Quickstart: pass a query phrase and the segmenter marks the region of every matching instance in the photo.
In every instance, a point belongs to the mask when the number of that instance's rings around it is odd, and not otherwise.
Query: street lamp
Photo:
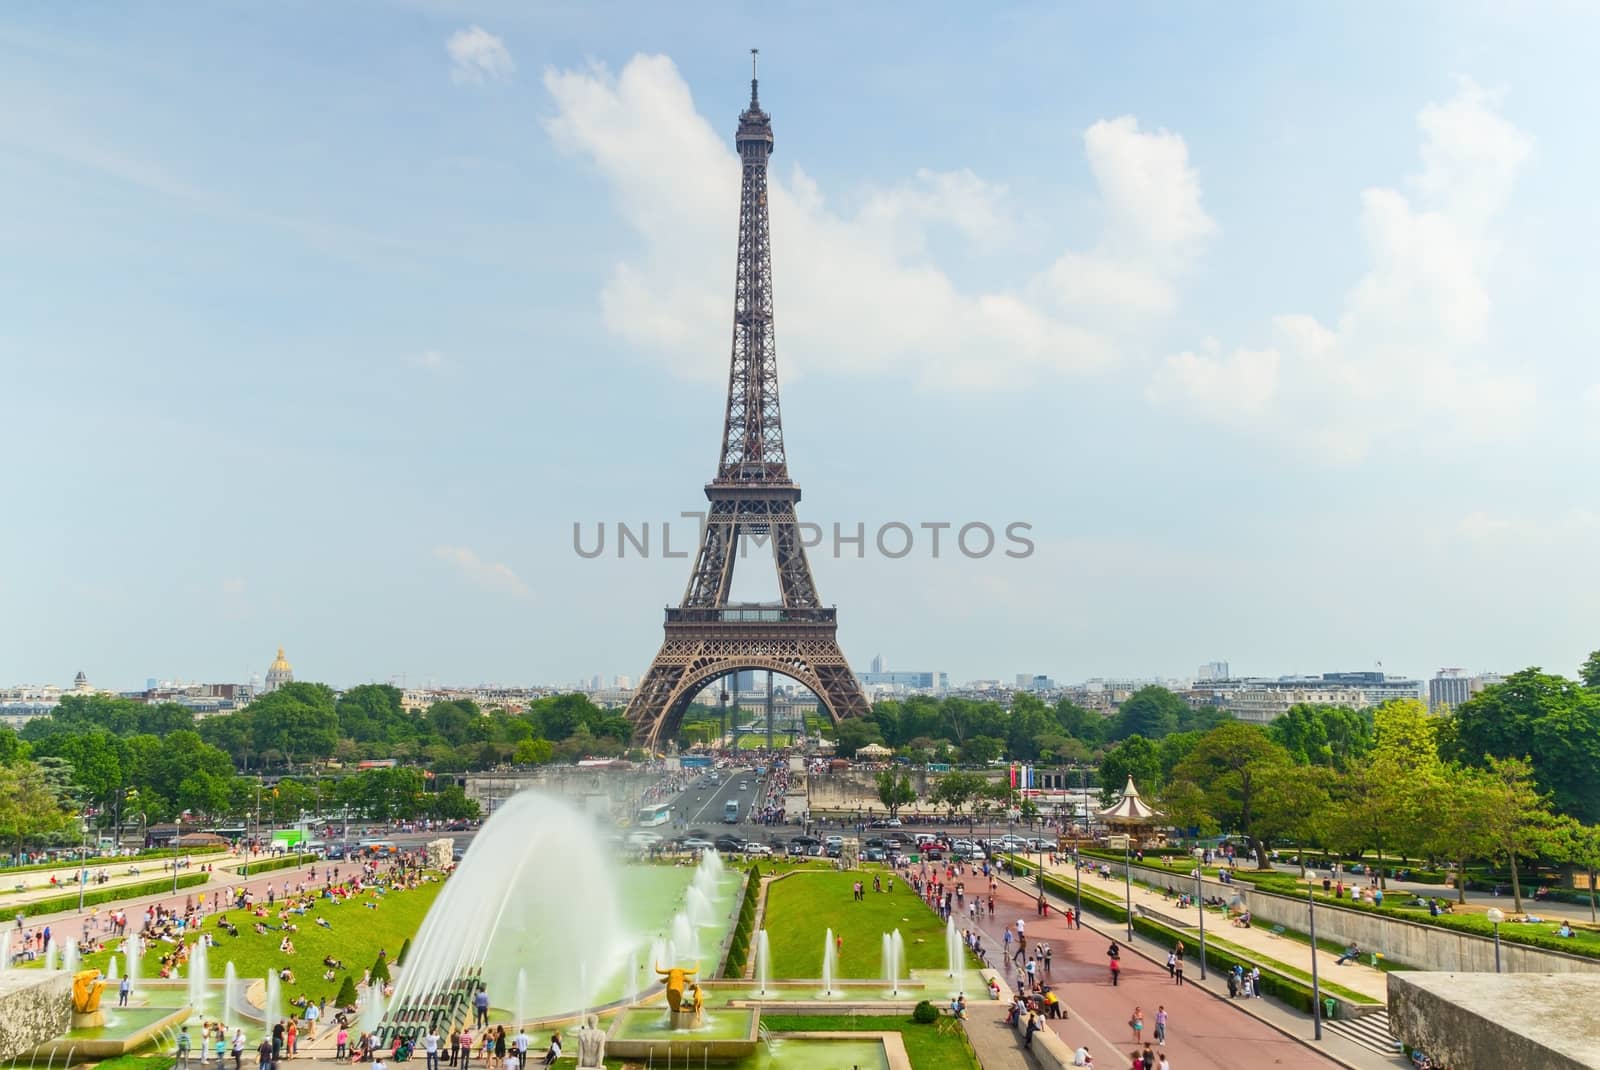
[[[80,860],[80,872],[79,876],[80,892],[78,911],[81,915],[84,908],[86,886],[87,882],[87,838],[89,827],[89,819],[85,816],[82,821],[82,827],[83,845]]]
[[[1491,907],[1486,912],[1486,917],[1492,924],[1494,928],[1495,960],[1495,973],[1501,972],[1501,956],[1500,925],[1505,919],[1504,911],[1497,907]]]
[[[1196,901],[1199,917],[1199,946],[1200,974],[1201,980],[1206,980],[1206,950],[1204,920],[1204,910],[1205,906],[1202,881],[1203,873],[1200,859],[1196,858],[1195,874],[1196,884]]]
[[[1322,1037],[1322,1012],[1316,951],[1317,947],[1315,927],[1314,902],[1314,886],[1308,884],[1309,939],[1311,950],[1311,973],[1313,1004],[1314,1039],[1320,1041]]]
[[[1131,837],[1124,836],[1125,860],[1126,913],[1127,919],[1127,937],[1129,942],[1133,942],[1134,934],[1133,919],[1131,901]]]
[[[176,821],[173,842],[173,894],[178,893],[178,873],[182,815],[180,814]]]

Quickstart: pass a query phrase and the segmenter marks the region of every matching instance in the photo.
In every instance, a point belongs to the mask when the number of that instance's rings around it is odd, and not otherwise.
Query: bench
[[[1280,937],[1284,935],[1286,931],[1285,927],[1282,925],[1275,925],[1270,928],[1268,935],[1272,937]]]

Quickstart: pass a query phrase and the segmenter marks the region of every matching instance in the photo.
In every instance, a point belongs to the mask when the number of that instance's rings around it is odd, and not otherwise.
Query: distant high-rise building
[[[266,678],[264,692],[269,693],[277,690],[294,679],[292,668],[286,659],[284,649],[280,646],[277,651],[277,656],[269,668]]]
[[[1017,673],[1015,677],[1015,690],[1028,690],[1031,688],[1034,674],[1025,672],[1023,673]]]
[[[599,691],[602,687],[602,678],[600,674],[595,674],[591,677],[590,686],[591,690]]]
[[[1225,680],[1230,678],[1230,670],[1229,663],[1225,661],[1213,661],[1200,666],[1197,671],[1196,679],[1204,681],[1217,680]]]
[[[631,677],[627,675],[617,675],[615,678],[615,687],[619,689],[630,689],[632,686],[631,681]]]
[[[1494,673],[1471,675],[1461,668],[1442,668],[1428,683],[1429,713],[1443,713],[1454,709],[1469,700],[1487,687],[1503,682],[1503,677]]]
[[[882,655],[874,655],[870,663],[870,671],[873,673],[882,673],[886,671],[885,666],[885,661]]]
[[[1029,689],[1037,692],[1052,690],[1055,686],[1054,680],[1046,675],[1037,674],[1032,677],[1030,682]]]

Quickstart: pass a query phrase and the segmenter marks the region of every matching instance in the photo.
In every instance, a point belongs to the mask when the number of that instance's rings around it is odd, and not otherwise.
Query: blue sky
[[[748,91],[748,47],[762,48],[762,102],[775,118],[772,209],[785,427],[804,518],[822,524],[1031,523],[1031,557],[844,557],[814,550],[813,567],[850,657],[974,677],[1184,674],[1217,657],[1247,672],[1572,668],[1595,645],[1600,533],[1600,375],[1592,56],[1596,18],[1576,5],[1238,6],[1222,17],[1153,4],[1082,12],[1051,5],[798,5],[789,7],[377,3],[12,6],[0,26],[0,378],[7,400],[0,537],[0,682],[240,679],[285,646],[302,679],[534,683],[643,671],[660,640],[660,607],[681,597],[687,562],[574,554],[573,524],[660,523],[699,507],[716,458],[727,360],[737,169],[730,138]]]

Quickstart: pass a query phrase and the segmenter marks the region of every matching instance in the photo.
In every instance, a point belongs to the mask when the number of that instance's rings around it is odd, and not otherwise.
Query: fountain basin
[[[31,1058],[49,1063],[53,1058],[106,1059],[125,1054],[142,1046],[164,1033],[174,1033],[192,1014],[191,1008],[186,1005],[177,1007],[109,1007],[104,1009],[105,1021],[102,1025],[71,1028],[54,1039],[33,1048]]]
[[[68,1028],[70,1017],[72,978],[63,971],[8,970],[0,973],[0,1058],[12,1058]]]
[[[730,1008],[704,1012],[701,1024],[689,1029],[672,1029],[667,1008],[659,1006],[626,1010],[617,1015],[609,1028],[606,1045],[608,1056],[651,1062],[683,1057],[699,1061],[733,1062],[754,1054],[759,1043],[759,1010],[751,1008],[738,1009]]]

